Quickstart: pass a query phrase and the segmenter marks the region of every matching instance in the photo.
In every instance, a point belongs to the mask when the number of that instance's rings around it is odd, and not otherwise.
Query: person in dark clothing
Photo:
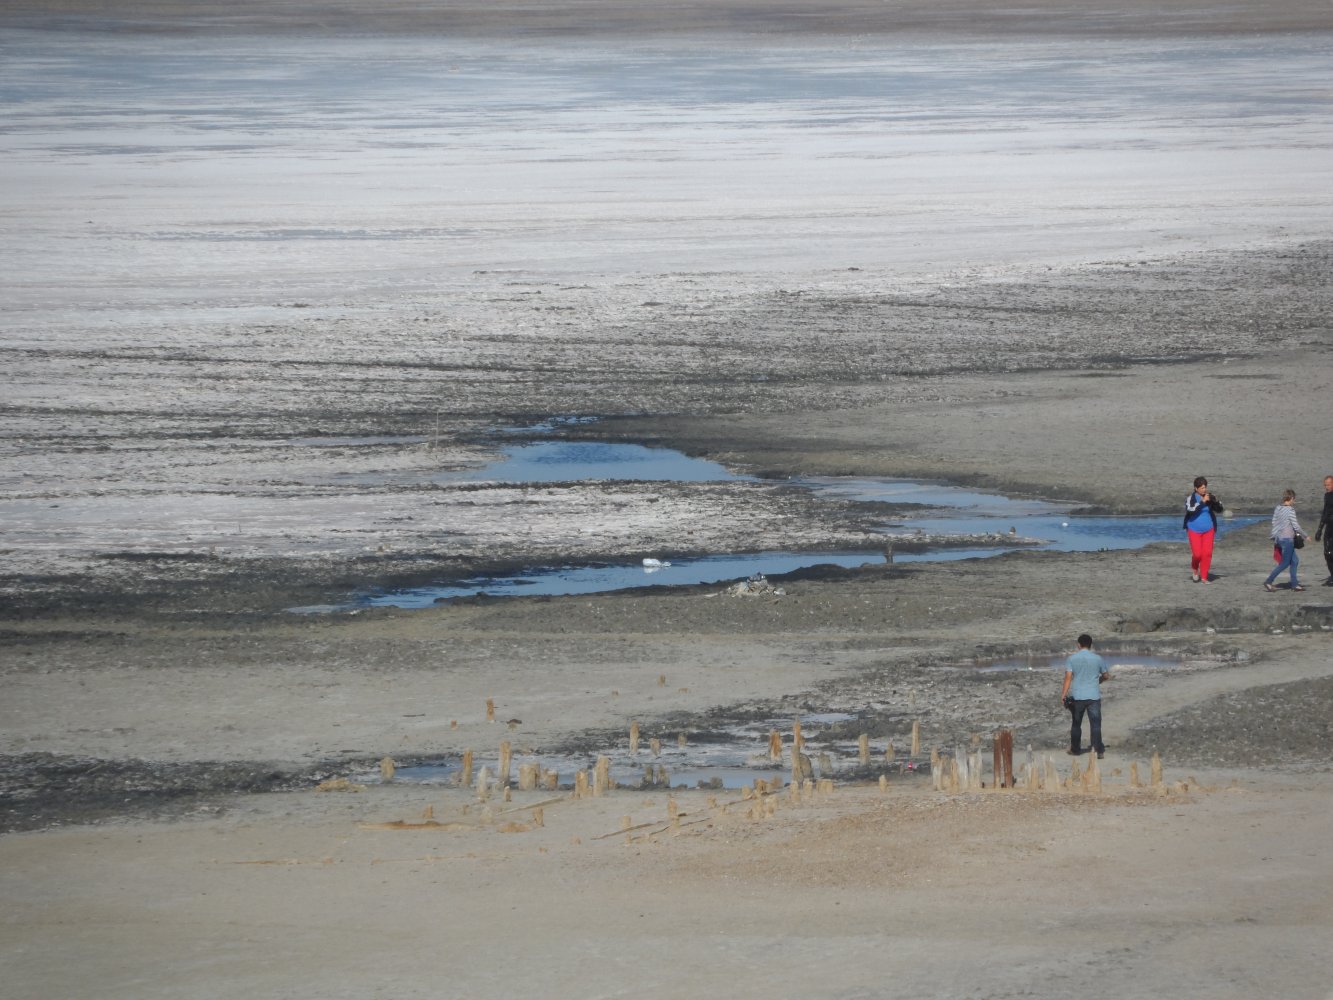
[[[1324,582],[1324,586],[1333,586],[1333,474],[1324,477],[1323,484],[1325,489],[1323,509],[1314,537],[1316,541],[1323,540],[1323,553],[1329,573],[1328,577]]]

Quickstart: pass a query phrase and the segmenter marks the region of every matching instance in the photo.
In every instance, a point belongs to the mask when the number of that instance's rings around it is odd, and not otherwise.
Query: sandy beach
[[[1329,998],[1333,602],[1319,542],[1302,549],[1302,592],[1266,593],[1269,513],[1287,486],[1312,534],[1332,463],[1333,141],[1328,6],[1045,2],[1002,11],[969,3],[449,4],[96,4],[10,3],[0,15],[3,407],[0,411],[0,962],[12,997],[569,997],[1062,998],[1088,988],[1118,998]],[[802,483],[815,476],[926,480],[1061,504],[1080,514],[1175,516],[1195,475],[1206,474],[1237,526],[1219,540],[1210,584],[1192,583],[1185,541],[1075,553],[1024,546],[984,558],[810,566],[745,597],[723,583],[550,597],[471,598],[419,609],[356,605],[358,595],[541,567],[744,553],[912,550],[911,511],[820,495]],[[720,463],[727,481],[478,481],[515,440],[645,444]],[[769,789],[631,782],[597,795],[516,786],[521,765],[671,769],[738,743]],[[1085,630],[1115,667],[1104,688],[1106,757],[1069,757],[1058,664]],[[488,792],[417,772],[467,753],[494,775],[503,743],[513,752],[511,789]],[[992,737],[1010,730],[1023,787],[995,788]],[[789,785],[796,720],[823,785]],[[977,755],[981,788],[950,784],[950,766]]]

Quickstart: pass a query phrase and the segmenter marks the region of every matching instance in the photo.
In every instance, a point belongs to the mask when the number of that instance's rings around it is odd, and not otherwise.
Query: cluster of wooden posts
[[[984,772],[980,737],[974,736],[971,749],[957,748],[950,756],[932,748],[928,760],[934,790],[952,792],[1005,788],[1038,791],[1101,791],[1102,771],[1094,755],[1082,770],[1076,757],[1067,776],[1061,776],[1050,755],[1038,762],[1029,746],[1025,764],[1015,769],[1013,731],[1004,728],[993,735],[989,782]],[[819,754],[819,774],[806,750],[800,722],[795,720],[790,735],[790,777],[786,786],[795,802],[833,792],[833,760],[827,752]],[[511,741],[500,742],[498,763],[494,772],[484,766],[474,773],[474,754],[470,748],[464,752],[457,781],[460,787],[475,789],[478,800],[486,801],[497,791],[509,802],[512,785],[513,753]],[[573,798],[602,797],[614,788],[608,755],[598,756],[592,768],[575,772],[572,790]],[[560,790],[559,773],[531,761],[517,766],[518,791]],[[670,776],[662,764],[646,763],[640,788],[670,788]],[[782,778],[756,778],[746,797],[766,797],[784,790]],[[767,739],[769,760],[780,763],[784,752],[783,735],[774,728]],[[1160,756],[1153,754],[1148,788],[1165,792]],[[862,770],[873,764],[869,736],[863,733],[858,739],[858,760]],[[912,721],[910,762],[922,758],[920,720]],[[639,724],[635,720],[629,727],[628,746],[631,755],[638,755],[641,739]],[[1143,788],[1137,762],[1129,764],[1129,788]],[[388,757],[381,762],[381,780],[393,781],[395,763]],[[887,766],[896,763],[897,756],[893,742],[888,742],[881,758]],[[655,758],[661,754],[661,739],[651,738],[649,751]],[[887,775],[879,775],[880,790],[888,790]],[[487,700],[487,717],[494,717],[493,701]],[[683,733],[676,738],[680,747],[688,745]]]
[[[1061,776],[1052,757],[1047,755],[1039,762],[1029,746],[1026,762],[1016,772],[1013,757],[1013,733],[1008,729],[997,732],[993,737],[990,782],[986,783],[982,751],[977,745],[971,751],[958,747],[949,758],[932,749],[930,768],[934,790],[950,792],[1010,788],[1032,791],[1079,791],[1096,793],[1102,791],[1102,775],[1099,761],[1095,754],[1090,754],[1086,769],[1081,769],[1077,757],[1072,761],[1069,775]],[[1162,763],[1159,755],[1154,752],[1150,765],[1149,788],[1163,793],[1167,790],[1163,780]],[[1129,765],[1128,787],[1136,789],[1143,788],[1137,761]]]

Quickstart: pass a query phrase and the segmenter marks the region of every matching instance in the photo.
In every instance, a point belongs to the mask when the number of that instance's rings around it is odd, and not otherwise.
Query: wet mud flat
[[[997,728],[1013,729],[1019,754],[1061,752],[1069,719],[1056,703],[1071,621],[1094,632],[1106,658],[1156,656],[1171,661],[1170,668],[1117,667],[1104,695],[1114,767],[1159,753],[1174,766],[1324,769],[1325,717],[1309,709],[1333,696],[1328,676],[1284,681],[1283,663],[1327,650],[1333,604],[1319,595],[1266,595],[1248,581],[1220,580],[1207,595],[1180,574],[1175,546],[1158,545],[1137,553],[1023,553],[969,562],[821,572],[783,581],[783,596],[737,597],[720,588],[543,599],[480,600],[418,611],[387,609],[312,618],[275,611],[239,613],[163,606],[137,613],[129,600],[110,613],[58,614],[9,628],[8,687],[29,718],[11,728],[1,796],[8,829],[28,829],[133,816],[209,815],[257,791],[305,790],[329,776],[375,781],[379,759],[391,755],[403,769],[454,762],[469,748],[491,766],[499,741],[509,740],[516,758],[591,763],[604,754],[642,768],[653,738],[670,749],[684,733],[681,770],[707,782],[721,748],[751,766],[767,752],[767,728],[780,728],[789,746],[791,722],[802,719],[810,754],[827,754],[838,781],[875,781],[881,772],[901,778],[928,763],[929,750],[986,745]],[[864,733],[877,761],[862,769],[853,748]],[[499,722],[487,725],[478,715],[484,697],[497,700]],[[643,751],[627,754],[629,720],[639,723]],[[1119,587],[1088,591],[1089,565]],[[910,760],[912,724],[920,724],[924,755]],[[63,691],[60,711],[29,699]],[[768,776],[785,780],[791,762],[785,757]],[[996,664],[1037,663],[1040,669],[993,669]],[[1172,701],[1182,684],[1198,695]]]
[[[729,286],[729,279],[657,280],[650,309],[633,283],[566,288],[488,276],[481,284],[518,285],[499,302],[482,290],[448,310],[421,314],[421,336],[403,341],[401,317],[302,309],[262,326],[141,326],[133,352],[116,347],[124,330],[53,329],[6,348],[13,381],[0,464],[7,531],[0,589],[28,612],[64,592],[97,602],[97,592],[272,574],[358,586],[511,569],[528,563],[730,551],[874,547],[872,507],[821,502],[775,483],[458,484],[448,477],[495,460],[509,429],[568,415],[597,418],[558,427],[560,437],[672,445],[744,472],[774,477],[816,473],[944,477],[1015,493],[1059,497],[1127,514],[1161,510],[1178,434],[1218,433],[1216,420],[1173,413],[1182,392],[1199,393],[1229,414],[1228,436],[1262,437],[1273,418],[1268,397],[1281,394],[1290,419],[1319,424],[1313,409],[1327,372],[1330,250],[1327,243],[1078,268],[1039,276],[986,278],[887,295],[845,283],[800,293]],[[1274,483],[1309,475],[1301,462],[1256,449],[1252,460],[1236,461],[1225,446],[1216,459],[1232,509],[1267,512]],[[1108,468],[1135,467],[1136,476],[1071,477],[1052,473],[1079,460],[1060,453],[1081,438],[1048,424],[1089,420]],[[1162,435],[1162,451],[1132,447],[1140,433]]]

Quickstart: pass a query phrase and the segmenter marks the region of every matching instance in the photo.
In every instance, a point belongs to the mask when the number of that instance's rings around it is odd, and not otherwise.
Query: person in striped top
[[[1289,590],[1300,591],[1305,589],[1298,583],[1297,570],[1300,561],[1295,550],[1296,540],[1307,536],[1297,520],[1294,504],[1296,493],[1288,488],[1284,493],[1283,500],[1274,510],[1270,535],[1279,551],[1280,560],[1265,582],[1264,587],[1269,592],[1275,591],[1274,581],[1285,568],[1289,571],[1290,581]]]

